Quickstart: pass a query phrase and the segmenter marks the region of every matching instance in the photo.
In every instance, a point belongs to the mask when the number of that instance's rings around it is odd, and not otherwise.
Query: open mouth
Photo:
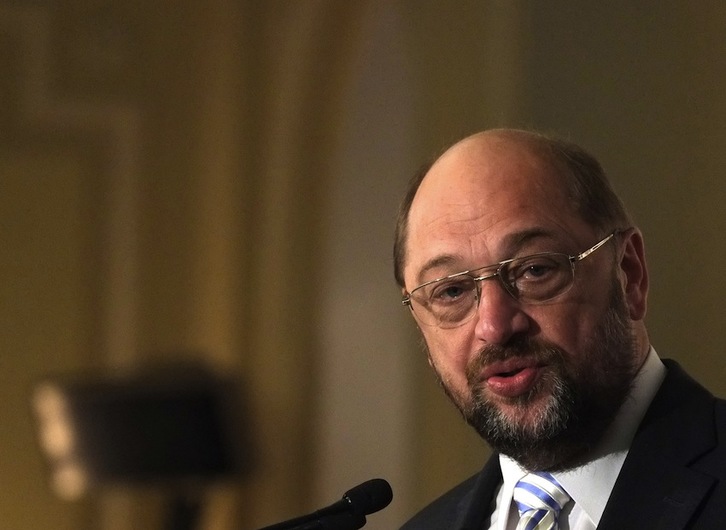
[[[530,391],[538,379],[544,367],[532,361],[514,360],[500,363],[491,366],[484,371],[483,379],[489,391],[496,395],[508,398],[517,397]]]
[[[496,377],[511,377],[521,372],[524,369],[514,369],[516,370],[507,371],[496,374]]]

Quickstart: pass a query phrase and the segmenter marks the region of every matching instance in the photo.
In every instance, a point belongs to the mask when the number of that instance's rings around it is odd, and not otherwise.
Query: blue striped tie
[[[513,498],[517,505],[520,515],[520,520],[515,530],[558,530],[559,525],[557,520],[561,509],[570,499],[568,494],[550,473],[533,473],[525,476],[515,485]]]

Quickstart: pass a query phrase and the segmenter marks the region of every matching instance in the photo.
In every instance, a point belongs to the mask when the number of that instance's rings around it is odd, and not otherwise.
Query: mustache
[[[525,358],[533,359],[542,364],[563,364],[564,354],[560,348],[548,342],[524,336],[519,336],[502,345],[494,344],[485,345],[469,363],[466,368],[466,379],[471,383],[486,366],[496,362],[501,362],[513,358]]]

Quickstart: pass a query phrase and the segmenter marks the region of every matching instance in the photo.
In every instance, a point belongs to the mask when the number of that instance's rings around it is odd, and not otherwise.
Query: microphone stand
[[[365,516],[348,513],[339,513],[323,516],[316,520],[292,527],[285,527],[289,530],[357,530],[363,527],[367,522]]]
[[[363,527],[367,522],[365,516],[348,512],[324,514],[316,512],[315,513],[303,516],[262,528],[261,530],[357,530]]]

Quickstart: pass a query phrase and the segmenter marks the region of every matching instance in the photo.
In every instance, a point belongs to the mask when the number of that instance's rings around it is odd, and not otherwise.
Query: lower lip
[[[504,376],[498,375],[487,378],[487,386],[493,393],[501,397],[512,398],[520,396],[530,391],[537,379],[541,369],[538,367],[527,367],[512,375],[508,376]]]

